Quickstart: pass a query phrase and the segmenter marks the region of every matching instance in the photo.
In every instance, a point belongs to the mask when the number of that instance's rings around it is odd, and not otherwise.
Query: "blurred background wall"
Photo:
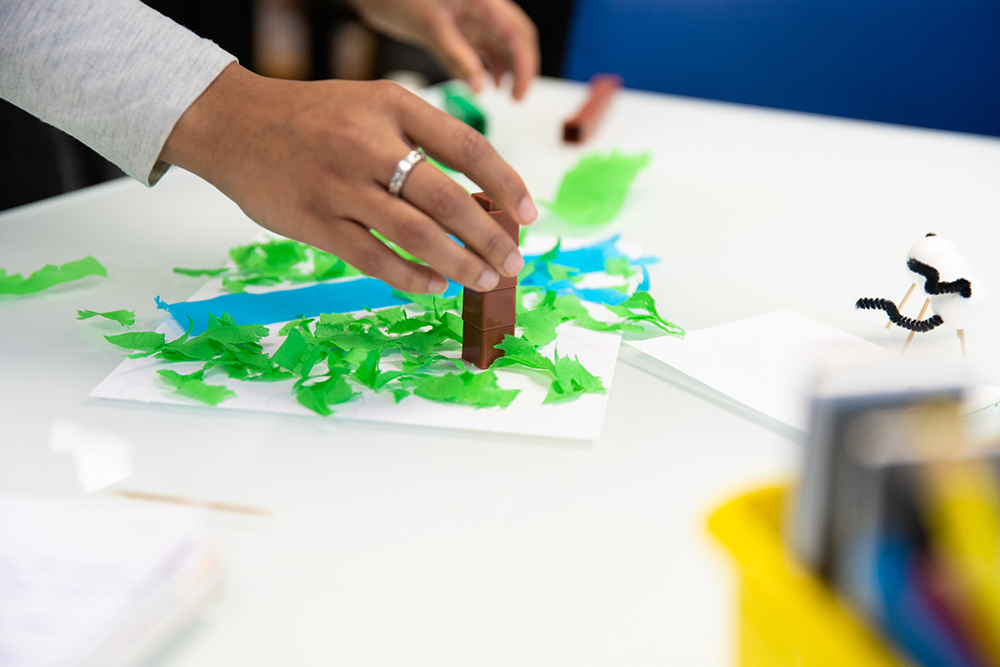
[[[539,28],[543,74],[584,81],[597,71],[622,74],[627,87],[825,114],[1000,136],[1000,0],[517,0]],[[439,82],[448,77],[424,51],[373,34],[344,3],[332,0],[146,0],[148,4],[235,54],[243,65],[264,75],[290,79],[395,79],[415,87]],[[122,172],[77,141],[0,100],[0,210],[120,176]]]

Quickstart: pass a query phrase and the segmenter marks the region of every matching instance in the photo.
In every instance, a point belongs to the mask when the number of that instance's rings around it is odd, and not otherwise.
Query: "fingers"
[[[540,71],[540,54],[537,30],[531,21],[525,17],[526,24],[511,42],[510,52],[513,63],[514,83],[511,95],[517,100],[522,100],[531,83]]]
[[[522,180],[510,165],[499,156],[488,140],[469,126],[428,104],[419,98],[411,95],[401,99],[402,108],[399,116],[403,131],[412,142],[422,147],[430,156],[448,166],[464,173],[484,189],[497,205],[521,225],[530,224],[537,216],[537,210]]]
[[[449,232],[453,233],[490,265],[507,277],[516,276],[525,265],[515,241],[467,193],[451,179],[429,165],[425,165],[420,169],[412,172],[401,193],[405,200],[422,211]],[[453,255],[456,262],[455,268],[427,259],[444,274],[481,291],[491,289],[485,285],[493,279],[493,273],[474,277],[467,259]],[[470,283],[469,278],[478,279],[479,283]],[[440,263],[445,258],[435,258]],[[477,263],[476,270],[482,270]]]
[[[308,225],[302,240],[320,249],[333,253],[367,275],[380,279],[396,289],[412,293],[442,293],[448,288],[448,281],[429,267],[405,260],[372,235],[364,226],[344,218],[332,221],[316,220]]]
[[[488,291],[496,288],[500,277],[496,269],[477,255],[457,243],[448,236],[445,228],[418,208],[405,201],[384,193],[369,205],[371,226],[388,238],[431,266],[445,276],[479,291]],[[469,230],[479,228],[480,235],[488,235],[493,226],[500,234],[504,232],[487,216],[485,221],[473,216],[485,216],[481,208],[478,212],[470,208],[466,212],[472,222],[466,225]],[[521,265],[524,264],[508,236],[505,248],[485,248],[492,257],[499,255],[503,258],[498,262],[502,267],[504,259],[512,253]],[[463,192],[447,205],[458,209],[468,202],[476,206],[469,196]],[[404,187],[410,194],[418,190],[417,183],[411,183],[418,172],[416,168]],[[435,170],[428,165],[422,165],[421,171],[428,173]]]
[[[478,54],[453,21],[445,19],[438,22],[435,28],[435,36],[431,44],[448,71],[453,75],[465,81],[474,91],[478,92],[482,90],[485,73],[484,67]]]

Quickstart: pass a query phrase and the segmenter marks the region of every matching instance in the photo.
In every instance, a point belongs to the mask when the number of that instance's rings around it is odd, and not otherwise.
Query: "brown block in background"
[[[501,350],[495,349],[495,345],[499,344],[506,335],[514,336],[514,326],[505,327],[484,331],[478,329],[466,321],[463,328],[463,346],[462,357],[479,368],[486,369],[497,359],[505,353]]]
[[[499,289],[484,293],[466,289],[463,295],[463,310],[462,317],[464,321],[483,331],[497,328],[514,326],[516,322],[516,309],[517,305],[516,286],[506,289]]]

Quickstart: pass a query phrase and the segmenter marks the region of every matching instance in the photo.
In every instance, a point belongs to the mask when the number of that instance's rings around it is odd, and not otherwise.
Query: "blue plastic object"
[[[583,82],[599,71],[622,74],[626,87],[839,116],[1000,136],[1000,0],[576,0],[564,75]]]

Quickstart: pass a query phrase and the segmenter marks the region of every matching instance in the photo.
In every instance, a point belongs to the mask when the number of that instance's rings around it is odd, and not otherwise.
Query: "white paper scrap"
[[[90,429],[66,420],[58,420],[52,424],[50,432],[50,446],[53,451],[70,453],[74,456],[79,484],[83,493],[88,494],[130,477],[132,473],[132,453],[130,444],[127,440],[116,435]]]
[[[688,331],[684,339],[669,336],[630,342],[626,344],[719,392],[730,399],[770,418],[804,432],[808,427],[808,412],[812,386],[817,368],[832,358],[855,362],[870,358],[883,358],[888,352],[877,345],[787,309],[779,310],[702,330]],[[643,358],[639,356],[628,361],[644,368]]]

